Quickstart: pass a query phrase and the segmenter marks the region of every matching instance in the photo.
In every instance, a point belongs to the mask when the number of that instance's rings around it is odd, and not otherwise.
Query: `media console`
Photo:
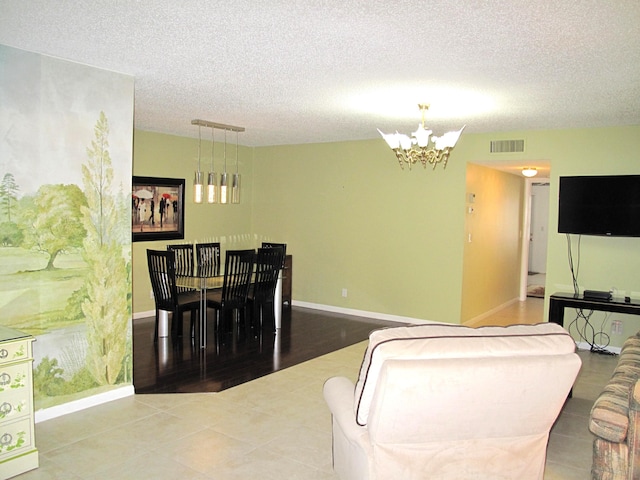
[[[625,299],[615,297],[609,300],[604,299],[586,298],[582,295],[578,295],[571,293],[564,293],[561,292],[550,295],[549,314],[549,321],[564,326],[564,308],[577,308],[585,310],[605,311],[607,312],[640,315],[640,300],[634,299],[629,299],[628,303]]]

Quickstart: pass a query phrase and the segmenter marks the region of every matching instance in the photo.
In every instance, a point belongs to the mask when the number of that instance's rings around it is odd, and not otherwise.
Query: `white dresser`
[[[0,479],[6,479],[38,467],[38,452],[35,446],[32,367],[33,363],[32,344],[34,338],[30,335],[6,327],[0,326]]]

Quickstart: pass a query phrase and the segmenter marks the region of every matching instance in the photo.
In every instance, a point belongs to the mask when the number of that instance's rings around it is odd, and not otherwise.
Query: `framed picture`
[[[185,179],[180,179],[134,176],[132,180],[132,219],[131,228],[133,241],[145,241],[179,239],[184,239],[184,199]]]

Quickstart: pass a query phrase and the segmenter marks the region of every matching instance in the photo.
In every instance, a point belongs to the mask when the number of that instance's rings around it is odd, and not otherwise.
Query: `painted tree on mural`
[[[80,247],[85,237],[85,228],[80,220],[81,216],[81,209],[86,208],[86,201],[84,192],[76,185],[51,184],[53,185],[42,185],[35,194],[32,206],[23,212],[23,217],[25,237],[23,244],[24,248],[32,248],[48,254],[47,270],[55,269],[54,261],[61,252]]]
[[[1,212],[6,220],[11,223],[12,219],[11,212],[17,202],[17,195],[19,188],[15,180],[15,177],[10,173],[6,173],[3,178],[2,182],[0,184],[0,202]]]
[[[5,246],[15,246],[20,244],[23,240],[23,234],[19,226],[16,222],[16,216],[15,211],[17,207],[19,187],[15,180],[15,177],[10,173],[5,173],[0,184],[0,245]]]
[[[99,384],[115,384],[123,367],[123,362],[127,349],[126,343],[129,314],[129,286],[128,282],[129,260],[124,256],[122,242],[124,228],[128,228],[128,224],[123,225],[123,219],[128,219],[128,215],[122,211],[123,202],[118,200],[113,188],[113,169],[108,147],[109,125],[105,115],[102,111],[94,129],[95,137],[87,151],[88,160],[82,167],[84,192],[87,199],[87,206],[82,209],[82,221],[87,233],[83,246],[83,256],[90,269],[86,283],[88,296],[81,306],[86,320],[88,341],[87,366],[92,375]]]

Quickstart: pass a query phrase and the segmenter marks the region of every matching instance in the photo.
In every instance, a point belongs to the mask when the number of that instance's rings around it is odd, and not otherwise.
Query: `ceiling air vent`
[[[515,153],[524,152],[524,140],[522,139],[520,140],[498,140],[490,142],[490,153]]]

